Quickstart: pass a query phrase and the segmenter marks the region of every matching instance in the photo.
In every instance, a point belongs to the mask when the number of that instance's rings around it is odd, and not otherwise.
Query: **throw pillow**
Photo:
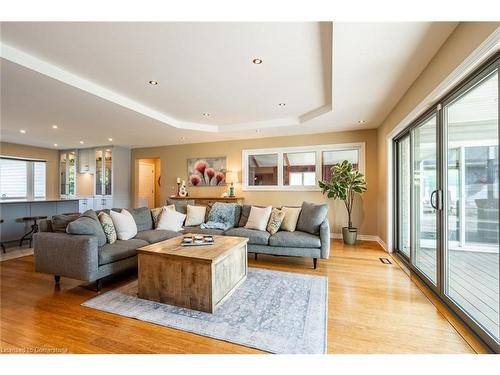
[[[135,221],[133,217],[130,212],[125,209],[124,208],[121,212],[117,212],[112,210],[110,211],[110,215],[114,225],[117,235],[118,240],[129,240],[137,235],[137,226]]]
[[[187,215],[186,217],[185,226],[196,226],[201,224],[205,222],[206,207],[204,206],[197,206],[187,205]]]
[[[307,202],[303,202],[301,211],[297,225],[298,230],[312,234],[318,234],[321,223],[326,219],[328,208],[328,204],[316,204]]]
[[[159,219],[158,225],[156,229],[159,230],[168,230],[178,232],[182,230],[182,226],[185,219],[186,215],[178,212],[174,210],[168,209],[164,207]]]
[[[141,207],[139,208],[132,208],[128,209],[129,212],[133,217],[137,227],[137,231],[141,231],[154,229],[153,222],[151,214],[151,210],[147,207]]]
[[[281,209],[274,208],[271,213],[268,224],[267,225],[267,230],[271,235],[276,233],[279,229],[285,216],[285,213],[280,210]]]
[[[98,216],[98,218],[100,222],[104,232],[106,236],[107,241],[109,244],[113,244],[117,239],[117,235],[112,219],[110,215],[104,212],[100,212]]]
[[[266,227],[270,217],[272,209],[272,205],[264,208],[260,208],[252,205],[250,212],[245,228],[250,229],[254,229],[264,231],[266,230]]]
[[[74,221],[80,217],[80,214],[70,214],[66,215],[62,214],[60,215],[56,215],[52,216],[51,223],[53,233],[54,232],[59,232],[66,233],[66,229],[69,223],[73,222]]]
[[[98,246],[102,246],[106,244],[107,241],[104,232],[95,212],[90,213],[89,214],[87,210],[81,217],[69,223],[65,231],[70,234],[81,235],[92,235],[97,237]],[[94,221],[93,216],[95,216],[95,220]],[[88,216],[82,216],[86,214]]]
[[[181,213],[186,214],[187,212],[187,205],[195,205],[195,201],[193,200],[185,199],[187,200],[177,200],[168,198],[167,201],[167,205],[174,205],[176,210]]]
[[[285,231],[294,232],[296,228],[297,222],[300,214],[301,208],[299,207],[282,207],[281,211],[285,213],[285,216],[281,225],[280,229]]]
[[[238,227],[244,227],[246,224],[247,223],[250,212],[250,211],[252,207],[251,205],[245,205],[241,206],[241,213],[238,224]],[[262,206],[254,206],[260,208],[265,208]]]
[[[156,230],[158,223],[158,222],[164,207],[175,211],[175,205],[172,204],[172,205],[165,206],[151,209],[151,213],[153,221],[153,225]]]

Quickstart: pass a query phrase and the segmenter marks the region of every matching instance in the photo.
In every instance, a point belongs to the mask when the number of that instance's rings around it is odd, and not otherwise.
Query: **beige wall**
[[[459,24],[428,65],[398,103],[378,129],[378,196],[376,210],[378,217],[378,236],[387,244],[387,221],[388,217],[387,206],[387,147],[386,143],[387,135],[444,80],[496,29],[500,26],[499,22],[492,23],[478,22],[466,22]]]
[[[24,158],[42,159],[46,161],[46,181],[47,185],[46,190],[46,195],[48,199],[52,199],[59,198],[59,177],[58,173],[59,167],[59,154],[58,150],[36,147],[11,143],[1,142],[0,145],[0,154],[3,156],[10,156]]]
[[[131,196],[135,197],[136,160],[147,158],[160,158],[162,182],[161,191],[161,202],[165,203],[168,196],[176,192],[176,177],[187,180],[187,159],[199,157],[227,156],[227,169],[233,171],[239,171],[239,179],[240,183],[236,185],[236,195],[245,197],[245,203],[252,204],[281,206],[282,205],[300,205],[302,201],[321,202],[330,202],[329,218],[333,228],[332,232],[340,232],[340,228],[346,224],[345,207],[339,202],[334,203],[330,201],[319,192],[242,192],[241,187],[242,149],[249,149],[342,143],[365,142],[366,176],[368,191],[362,198],[355,211],[353,219],[355,225],[359,227],[360,234],[375,235],[377,231],[377,217],[376,213],[377,199],[377,130],[369,130],[318,134],[303,136],[292,136],[193,144],[134,149],[132,151],[132,178],[134,190]],[[228,189],[224,187],[188,187],[189,194],[194,197],[205,196],[219,196]]]

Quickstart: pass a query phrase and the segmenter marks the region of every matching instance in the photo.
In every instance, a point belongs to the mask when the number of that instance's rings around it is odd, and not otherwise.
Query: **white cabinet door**
[[[105,208],[105,202],[104,198],[96,196],[93,200],[94,202],[93,204],[94,210],[101,210]]]
[[[108,197],[109,198],[104,198],[104,208],[109,209],[113,208],[113,199]]]
[[[90,208],[94,208],[91,206],[89,206],[88,201],[88,199],[80,199],[79,202],[79,212],[82,213],[89,209]]]
[[[78,157],[79,173],[95,173],[95,169],[94,149],[80,149],[78,152]]]

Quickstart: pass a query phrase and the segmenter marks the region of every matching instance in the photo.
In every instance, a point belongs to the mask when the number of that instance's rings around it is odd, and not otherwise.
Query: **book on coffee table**
[[[214,243],[214,239],[212,235],[192,235],[190,236],[184,236],[180,244],[182,246],[198,246],[211,245]]]

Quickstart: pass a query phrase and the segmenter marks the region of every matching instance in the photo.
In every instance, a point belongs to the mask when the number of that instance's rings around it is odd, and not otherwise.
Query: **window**
[[[343,160],[349,160],[355,169],[364,171],[364,143],[349,144],[320,145],[301,147],[293,147],[274,149],[243,150],[242,161],[243,190],[248,190],[319,191],[318,180],[330,179],[330,168]]]
[[[38,161],[24,160],[12,158],[0,158],[0,195],[1,199],[22,199],[45,198],[46,194],[46,163],[43,161]]]

